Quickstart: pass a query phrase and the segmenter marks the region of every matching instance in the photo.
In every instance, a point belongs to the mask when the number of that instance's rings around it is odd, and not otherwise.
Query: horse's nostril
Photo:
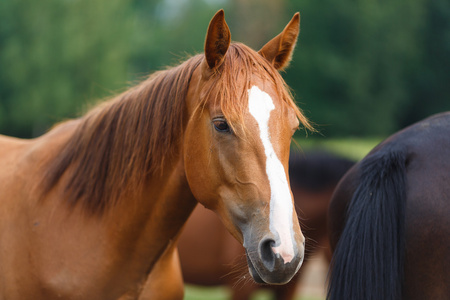
[[[264,265],[269,271],[273,271],[275,264],[275,255],[272,249],[275,245],[275,241],[273,239],[269,238],[265,238],[260,242],[259,247],[259,251],[260,257]]]

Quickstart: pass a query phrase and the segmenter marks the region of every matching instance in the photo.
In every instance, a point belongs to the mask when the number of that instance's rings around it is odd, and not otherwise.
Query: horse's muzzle
[[[277,243],[275,239],[271,237],[264,237],[257,245],[256,247],[246,247],[246,255],[250,273],[256,283],[279,284],[287,284],[297,272],[302,264],[304,256],[304,243],[295,243],[293,256],[287,259],[278,253],[274,253],[274,248]]]

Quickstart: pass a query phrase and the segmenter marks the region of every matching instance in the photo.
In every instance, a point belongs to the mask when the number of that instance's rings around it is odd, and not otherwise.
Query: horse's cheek
[[[192,126],[192,128],[186,132],[186,136],[184,148],[184,163],[186,176],[190,189],[197,201],[210,208],[216,199],[214,191],[217,189],[217,184],[219,181],[216,174],[214,172],[214,159],[211,155],[210,150],[210,133],[206,127],[207,126]]]

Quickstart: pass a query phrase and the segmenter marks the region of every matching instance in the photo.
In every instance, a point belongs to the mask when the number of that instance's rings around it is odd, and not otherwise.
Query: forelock
[[[263,57],[258,53],[247,46],[239,43],[232,43],[227,52],[224,60],[221,66],[215,70],[210,79],[211,81],[205,93],[205,100],[214,101],[217,105],[221,107],[222,112],[232,128],[234,130],[238,129],[239,132],[246,132],[244,117],[245,113],[248,109],[248,91],[254,83],[258,76],[260,80],[268,82],[274,85],[278,97],[282,103],[293,109],[300,122],[306,129],[313,130],[309,122],[295,103],[291,94],[289,88],[277,70]]]

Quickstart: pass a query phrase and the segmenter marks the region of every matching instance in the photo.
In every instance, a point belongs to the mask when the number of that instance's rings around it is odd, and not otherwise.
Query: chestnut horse
[[[330,206],[330,222],[331,242],[334,252],[330,270],[331,274],[328,299],[370,300],[377,299],[406,299],[410,300],[421,299],[450,300],[450,154],[450,112],[433,116],[415,124],[393,135],[376,147],[359,163],[346,174],[337,187]]]
[[[250,299],[251,295],[260,288],[270,289],[276,299],[283,300],[293,299],[296,291],[299,279],[298,273],[287,285],[281,286],[277,285],[267,286],[257,285],[248,280],[248,273],[241,269],[245,264],[243,247],[229,234],[215,214],[200,205],[198,205],[187,222],[178,241],[178,247],[184,281],[191,284],[205,286],[228,285],[232,290],[232,298],[236,300]],[[302,153],[291,150],[289,165],[289,176],[297,213],[300,218],[303,232],[306,239],[305,257],[304,266],[308,261],[308,257],[316,253],[323,251],[329,263],[331,256],[327,228],[327,213],[330,200],[335,187],[342,176],[355,162],[323,152]]]
[[[304,241],[293,205],[287,172],[291,138],[301,122],[307,129],[310,125],[295,104],[277,70],[282,69],[288,64],[299,32],[299,16],[298,12],[282,32],[257,52],[239,43],[230,44],[230,33],[221,9],[211,20],[206,37],[204,54],[195,56],[178,66],[155,74],[137,86],[93,109],[81,118],[60,124],[41,137],[29,141],[0,136],[0,299],[137,299],[153,268],[159,273],[170,269],[175,262],[169,259],[157,262],[164,252],[171,252],[179,232],[198,201],[219,215],[229,231],[245,247],[250,271],[256,282],[279,284],[287,283],[300,268],[304,254]],[[141,297],[158,298],[150,292],[159,290],[156,281],[149,280],[149,292]],[[172,291],[183,287],[172,282]]]

